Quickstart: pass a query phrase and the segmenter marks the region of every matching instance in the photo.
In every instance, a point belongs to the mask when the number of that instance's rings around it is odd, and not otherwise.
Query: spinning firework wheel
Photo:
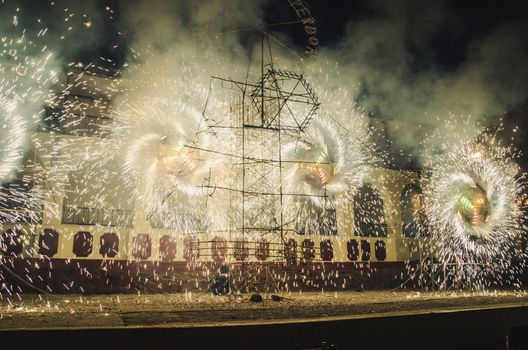
[[[432,171],[425,188],[426,200],[426,213],[432,234],[425,246],[429,260],[423,262],[422,270],[427,270],[431,286],[438,285],[445,288],[452,284],[458,287],[481,288],[496,280],[500,281],[503,275],[515,276],[516,268],[514,264],[515,244],[523,229],[520,220],[522,216],[520,205],[525,186],[522,177],[516,178],[517,169],[512,165],[513,153],[511,149],[498,145],[495,136],[485,133],[474,140],[456,145],[443,154],[436,156],[431,166]]]

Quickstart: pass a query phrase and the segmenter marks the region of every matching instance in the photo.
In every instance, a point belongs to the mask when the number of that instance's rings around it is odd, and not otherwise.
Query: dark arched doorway
[[[380,237],[387,237],[387,227],[385,222],[384,209],[384,203],[378,191],[369,184],[367,184],[362,186],[354,197],[353,203],[354,205],[354,223],[359,236]]]

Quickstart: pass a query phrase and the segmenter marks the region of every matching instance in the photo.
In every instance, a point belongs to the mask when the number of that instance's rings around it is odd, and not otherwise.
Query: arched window
[[[269,250],[269,242],[265,239],[263,238],[256,242],[256,244],[255,255],[257,259],[262,261],[267,259],[268,258],[270,254]]]
[[[368,261],[370,260],[371,252],[371,246],[369,241],[365,240],[361,240],[361,249],[362,253],[361,260],[364,261]]]
[[[333,236],[338,235],[336,210],[330,198],[328,202],[324,207],[319,206],[308,199],[299,199],[300,211],[296,218],[295,225],[296,233],[302,235],[312,235]]]
[[[406,237],[417,237],[424,223],[423,200],[421,188],[415,184],[408,184],[403,190],[401,194],[402,212],[401,210],[402,227],[403,235]]]
[[[43,256],[52,257],[57,253],[58,249],[58,245],[59,235],[57,231],[53,229],[46,228],[40,233],[38,245],[39,248],[38,253]]]
[[[211,248],[212,256],[214,261],[224,261],[227,255],[227,249],[228,249],[226,240],[224,238],[220,237],[214,237],[211,243]]]
[[[314,241],[310,239],[306,239],[302,241],[302,249],[303,259],[309,261],[314,259],[315,257]]]
[[[162,261],[171,261],[175,259],[177,246],[175,238],[169,235],[164,235],[160,238],[159,255]]]
[[[320,243],[320,255],[322,260],[325,261],[331,261],[333,258],[333,250],[332,241],[328,239],[326,240],[322,240]]]
[[[185,237],[184,242],[184,250],[183,255],[185,260],[188,261],[193,261],[197,260],[200,256],[200,240],[198,237],[191,235]]]
[[[354,197],[354,223],[359,236],[386,237],[387,235],[387,227],[385,223],[384,210],[384,203],[378,191],[368,184],[366,184],[360,188],[358,192]]]
[[[117,234],[113,232],[108,232],[103,234],[100,238],[100,246],[99,253],[103,256],[113,258],[118,254],[119,250],[119,238]]]
[[[92,252],[93,240],[93,236],[90,232],[84,231],[78,231],[74,236],[73,249],[73,253],[78,257],[88,257]]]
[[[379,240],[375,242],[375,256],[378,261],[384,261],[386,258],[386,253],[387,255],[386,248],[386,243],[383,241]]]
[[[297,258],[297,242],[293,239],[288,239],[284,244],[284,256],[288,263],[295,263]]]
[[[347,241],[347,257],[349,260],[356,261],[359,257],[359,245],[357,240],[353,239]]]
[[[22,253],[23,247],[23,232],[20,230],[10,229],[6,229],[0,237],[0,247],[2,252],[7,256],[16,256]]]
[[[80,168],[69,173],[65,187],[65,194],[63,199],[62,222],[64,224],[114,226],[132,226],[132,218],[133,201],[128,200],[130,195],[123,184],[120,177],[120,169],[117,162],[107,162],[103,165],[95,164],[96,162],[92,160],[84,163]],[[86,174],[91,172],[93,169],[97,169],[97,176],[87,178]],[[101,195],[101,188],[113,189],[110,191],[104,191],[104,199]]]
[[[249,248],[247,240],[237,240],[236,242],[235,240],[234,251],[234,256],[237,261],[242,261],[246,260],[249,256]]]
[[[152,246],[152,242],[151,238],[149,234],[138,234],[133,237],[132,248],[132,255],[137,259],[148,259],[151,255]]]

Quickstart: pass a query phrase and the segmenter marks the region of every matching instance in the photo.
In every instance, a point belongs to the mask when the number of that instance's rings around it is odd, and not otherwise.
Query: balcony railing
[[[14,224],[21,223],[42,224],[42,214],[43,208],[29,209],[15,209],[1,208],[0,206],[0,224]]]
[[[108,127],[111,122],[111,118],[97,116],[87,115],[80,115],[74,114],[64,120],[61,120],[61,130],[63,134],[78,136],[94,136],[104,138],[109,136],[109,127]]]
[[[62,215],[62,224],[92,225],[111,226],[132,227],[133,225],[133,210],[111,209],[104,209],[96,208],[80,207],[69,205],[64,205]]]
[[[388,233],[388,231],[387,224],[372,223],[368,223],[360,222],[357,226],[357,234],[358,236],[367,237],[387,237]]]
[[[151,217],[149,221],[151,228],[171,229],[175,229],[177,228],[181,229],[187,227],[188,230],[194,232],[205,232],[208,228],[208,223],[206,219],[202,216],[198,215],[181,215],[177,217],[163,218],[158,215],[154,215],[156,216]]]
[[[409,238],[426,237],[430,236],[431,229],[428,224],[427,220],[418,220],[402,224],[402,233],[404,237]]]
[[[110,133],[110,126],[112,119],[108,117],[82,114],[70,114],[66,116],[62,114],[60,110],[51,109],[47,109],[44,120],[42,122],[40,129],[42,131],[53,131],[61,134],[79,136],[90,136],[104,138],[108,137]]]

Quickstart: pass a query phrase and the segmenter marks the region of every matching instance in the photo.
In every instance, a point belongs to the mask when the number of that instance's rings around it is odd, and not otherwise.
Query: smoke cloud
[[[380,0],[368,2],[373,14],[365,19],[348,23],[344,37],[337,48],[327,48],[321,55],[331,57],[342,64],[341,82],[345,85],[349,81],[361,83],[356,99],[366,110],[387,121],[389,138],[394,141],[396,149],[402,148],[419,157],[423,152],[422,143],[428,134],[432,134],[436,129],[448,137],[448,125],[454,119],[471,119],[476,127],[465,135],[469,139],[481,132],[484,126],[497,123],[502,116],[526,101],[528,94],[528,67],[524,62],[528,61],[528,45],[524,37],[528,27],[526,19],[500,24],[490,32],[483,33],[468,43],[464,56],[457,64],[444,65],[437,63],[439,52],[435,44],[439,36],[457,32],[462,36],[468,30],[451,7],[448,1],[423,2],[411,0],[398,2]],[[436,142],[433,137],[425,142]],[[442,50],[450,50],[443,46]]]
[[[427,137],[437,131],[449,137],[449,125],[453,119],[471,120],[475,128],[469,128],[465,136],[469,139],[479,134],[485,126],[496,123],[507,112],[526,101],[528,88],[528,46],[522,35],[528,30],[528,23],[522,19],[498,24],[492,29],[475,36],[463,49],[463,57],[456,62],[443,64],[438,56],[450,56],[437,47],[438,37],[465,33],[468,29],[449,1],[424,2],[413,0],[401,1],[377,0],[366,2],[368,16],[349,22],[343,36],[336,45],[326,46],[322,41],[320,50],[315,58],[307,59],[300,65],[297,57],[274,41],[275,60],[286,67],[294,66],[314,78],[313,87],[321,94],[343,87],[353,91],[349,98],[366,112],[386,121],[388,137],[393,141],[393,152],[410,153],[419,158],[423,151],[423,144],[439,142],[433,137]],[[121,4],[122,15],[120,24],[131,48],[140,53],[150,52],[156,57],[175,62],[183,67],[194,66],[207,85],[207,76],[223,73],[243,79],[248,63],[258,60],[259,45],[249,45],[255,27],[259,26],[265,6],[270,6],[267,1],[223,1],[215,0],[195,2],[158,0],[151,2],[136,0]],[[289,45],[295,40],[279,29],[271,33],[279,40]],[[296,19],[292,8],[291,18]],[[302,47],[296,47],[298,52],[302,52]],[[317,12],[311,12],[317,20]],[[440,47],[445,51],[450,48]]]
[[[528,27],[526,19],[499,21],[474,35],[469,36],[469,26],[457,12],[453,2],[446,0],[429,1],[407,0],[403,1],[376,0],[359,2],[363,7],[361,16],[350,20],[340,38],[328,43],[321,40],[318,54],[301,62],[284,44],[302,55],[306,42],[299,44],[303,39],[293,37],[302,31],[302,23],[296,31],[283,26],[265,28],[273,35],[274,59],[278,67],[297,69],[312,78],[313,86],[320,96],[344,87],[350,91],[349,100],[368,113],[386,121],[388,137],[393,141],[393,153],[408,153],[419,157],[423,152],[423,142],[435,142],[429,135],[438,130],[447,135],[446,125],[453,119],[471,119],[476,127],[466,137],[474,137],[487,125],[493,124],[506,113],[526,102],[528,93],[528,45],[524,37]],[[124,77],[130,80],[149,79],[165,78],[170,74],[207,86],[212,75],[244,79],[248,65],[255,66],[248,72],[257,79],[260,44],[254,40],[257,27],[263,24],[268,9],[280,0],[234,0],[178,1],[152,0],[73,2],[60,1],[40,3],[5,0],[2,24],[12,21],[12,12],[19,8],[22,25],[29,29],[44,25],[48,30],[47,37],[61,40],[47,40],[49,50],[55,52],[56,67],[77,59],[113,55],[129,64],[144,65],[146,69],[124,69]],[[469,37],[468,42],[454,47],[451,55],[443,37]],[[297,17],[293,8],[283,4],[283,8],[291,11],[291,16],[285,15],[295,21]],[[318,13],[315,5],[311,12],[317,22]],[[324,32],[326,28],[317,23],[317,31]],[[303,0],[308,7],[316,4],[309,0]],[[153,69],[166,65],[167,70]],[[6,25],[0,27],[5,34]],[[119,57],[123,51],[127,57]]]

